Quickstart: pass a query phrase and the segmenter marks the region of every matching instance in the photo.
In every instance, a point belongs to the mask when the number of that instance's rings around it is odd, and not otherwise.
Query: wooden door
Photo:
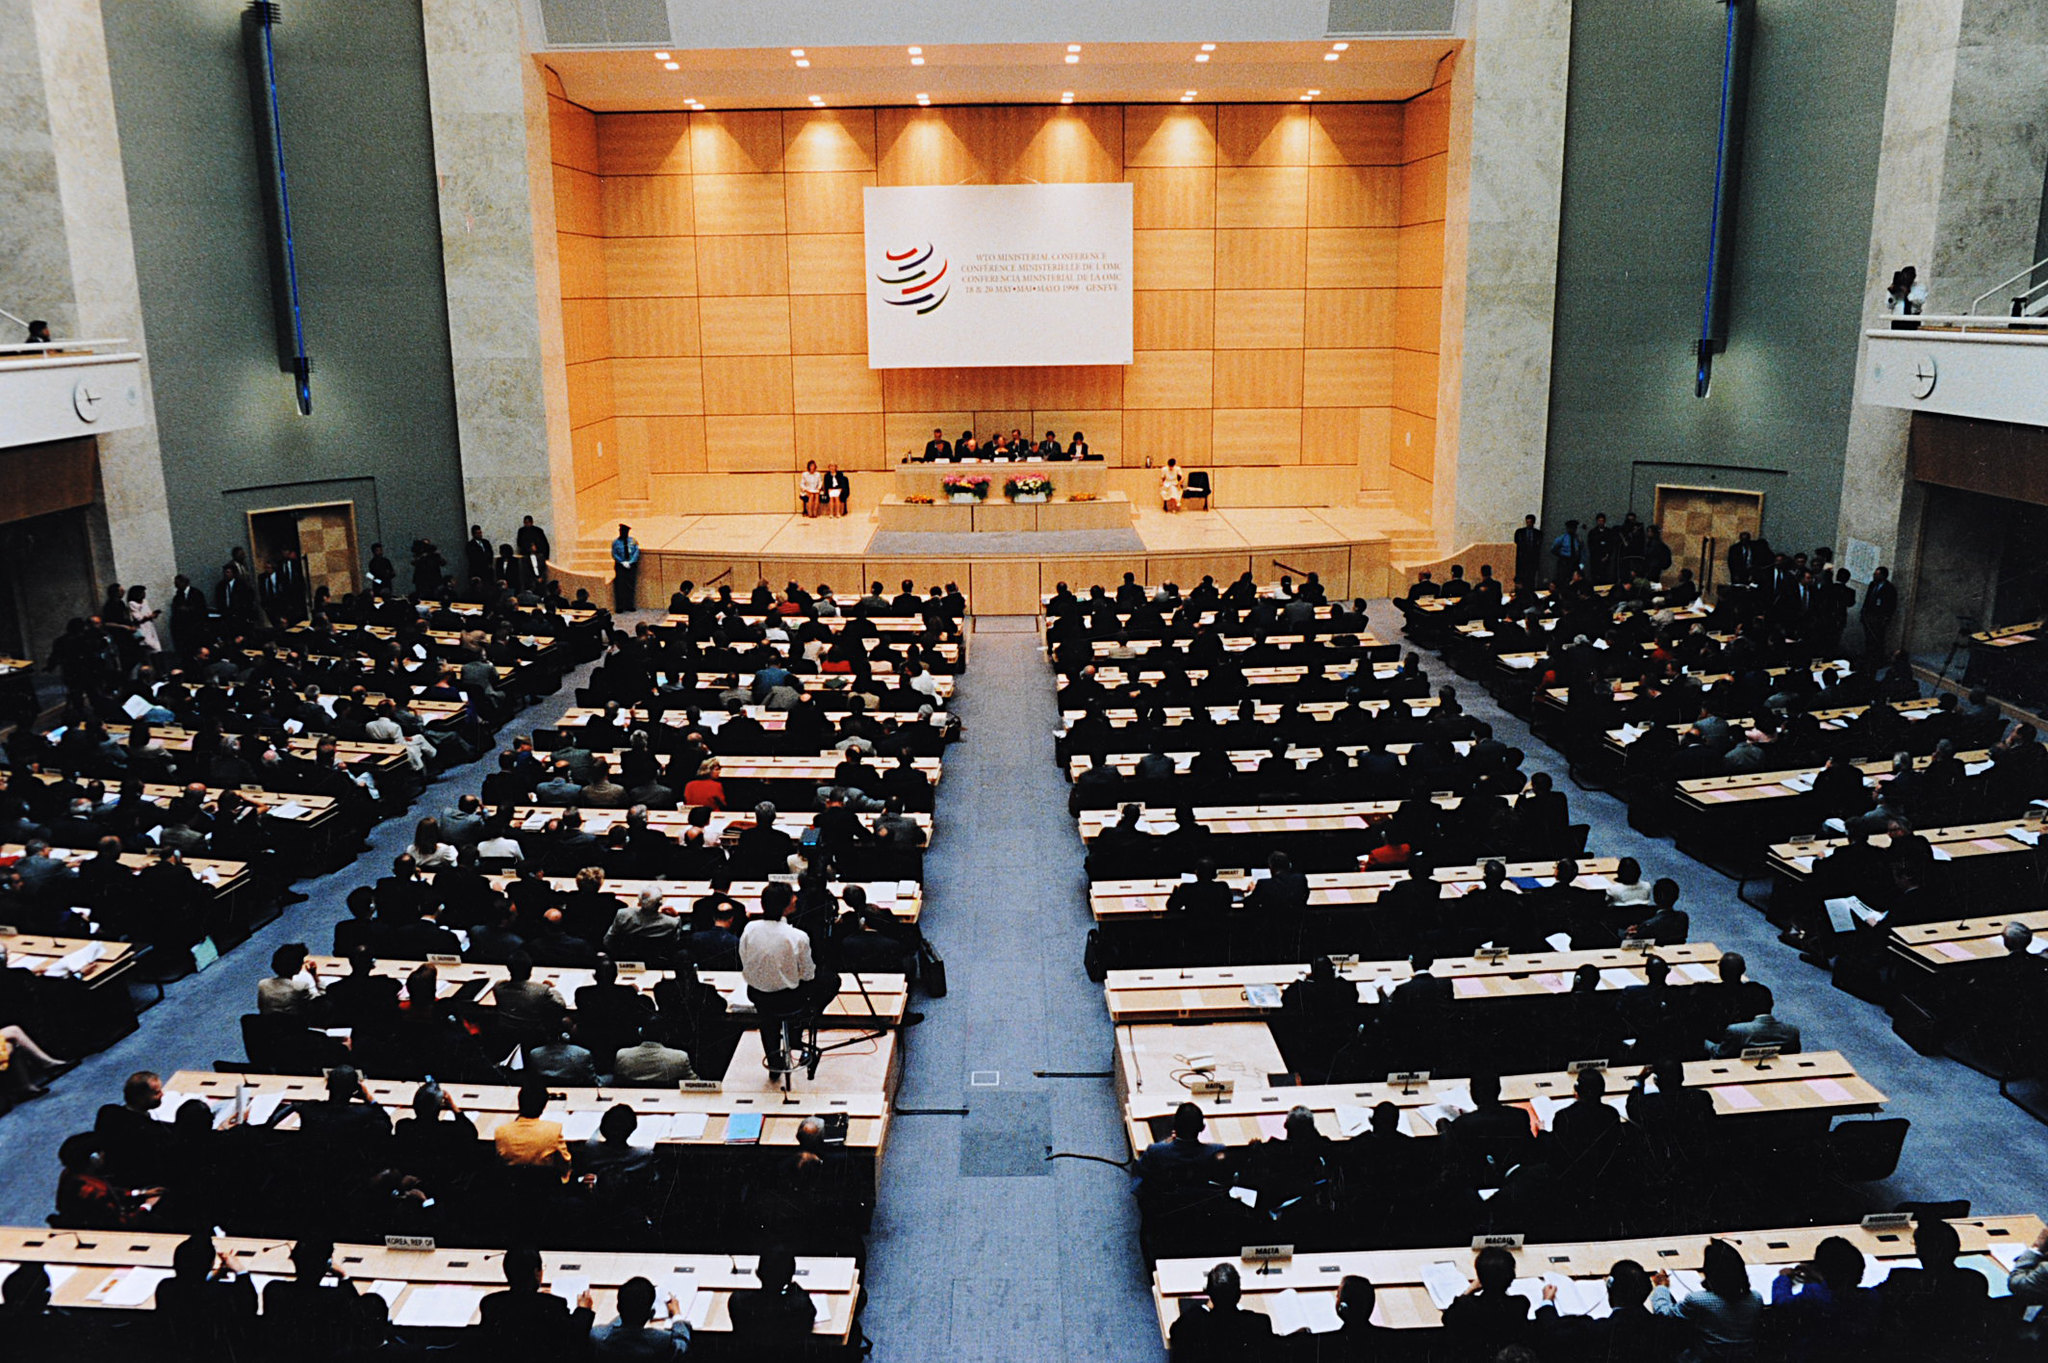
[[[1726,554],[1744,530],[1760,538],[1764,496],[1758,491],[1659,484],[1656,488],[1653,520],[1673,554],[1673,571],[1690,568],[1705,591],[1711,592],[1726,581]]]

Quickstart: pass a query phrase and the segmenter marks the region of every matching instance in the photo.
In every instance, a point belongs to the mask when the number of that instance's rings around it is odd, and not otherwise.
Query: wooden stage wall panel
[[[1214,552],[1053,555],[1038,557],[1015,555],[921,557],[815,556],[729,556],[649,552],[644,555],[640,589],[643,605],[662,605],[683,579],[703,585],[721,577],[743,595],[760,579],[777,589],[792,579],[811,589],[823,582],[840,591],[859,589],[878,579],[893,593],[904,577],[914,580],[920,592],[934,583],[958,582],[966,591],[977,614],[1030,614],[1038,612],[1041,598],[1063,580],[1079,590],[1095,583],[1115,584],[1127,570],[1149,583],[1171,580],[1190,588],[1205,572],[1224,582],[1250,570],[1263,585],[1289,569],[1319,572],[1332,594],[1382,596],[1389,590],[1389,555],[1385,540],[1357,543],[1225,553]]]
[[[1431,487],[1448,131],[1446,85],[1404,104],[1033,106],[598,114],[549,96],[576,488],[600,525],[606,498],[650,502],[658,514],[784,510],[806,459],[874,473],[923,443],[932,428],[1086,433],[1112,469],[1134,472],[1126,494],[1151,493],[1148,463],[1217,469],[1223,505],[1348,505],[1358,490],[1390,490],[1403,507],[1427,514]],[[860,191],[870,185],[1121,181],[1135,186],[1135,359],[1132,365],[870,371],[867,367]],[[856,508],[879,494],[878,480],[856,478]]]

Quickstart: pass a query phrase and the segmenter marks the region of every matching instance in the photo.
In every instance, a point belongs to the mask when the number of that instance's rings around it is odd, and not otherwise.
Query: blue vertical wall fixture
[[[283,18],[279,4],[257,0],[244,12],[242,26],[244,55],[248,71],[253,122],[267,224],[271,288],[280,370],[293,376],[295,404],[302,415],[311,415],[310,358],[306,350],[303,307],[298,281],[274,41],[275,31]]]
[[[1723,66],[1713,194],[1700,332],[1696,345],[1696,396],[1705,397],[1710,387],[1713,355],[1726,348],[1729,303],[1730,269],[1746,109],[1751,44],[1755,25],[1755,0],[1715,0],[1725,7]]]

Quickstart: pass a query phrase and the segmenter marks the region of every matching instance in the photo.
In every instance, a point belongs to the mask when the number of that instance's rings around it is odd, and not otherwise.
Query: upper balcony
[[[74,340],[59,338],[47,344],[0,345],[0,448],[11,448],[144,425],[151,418],[143,397],[142,358],[123,338]]]

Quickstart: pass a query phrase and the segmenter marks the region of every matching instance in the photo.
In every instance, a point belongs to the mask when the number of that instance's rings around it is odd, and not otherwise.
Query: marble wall
[[[2032,263],[2041,212],[2041,189],[2048,162],[2048,10],[2037,0],[1900,0],[1896,14],[1865,289],[1866,321],[1880,312],[1893,271],[1913,263],[1928,290],[1927,313],[1964,312],[1978,293]],[[1905,590],[1910,617],[1915,583],[1933,563],[1922,554],[1924,494],[1906,475],[1910,413],[1860,401],[1869,363],[1859,326],[1856,402],[1850,414],[1838,535],[1875,543]],[[1986,301],[1985,311],[2003,312],[2002,296]]]
[[[18,312],[15,301],[49,320],[57,337],[125,338],[143,354],[144,402],[152,418],[139,427],[97,437],[105,518],[100,570],[124,583],[149,585],[160,598],[168,595],[175,567],[122,160],[99,0],[0,0],[0,129],[11,167],[21,172],[20,194],[12,177],[0,211],[10,218],[0,256],[0,304]]]
[[[557,270],[551,258],[554,228],[542,76],[529,52],[520,6],[507,0],[424,0],[423,17],[466,519],[492,527],[514,526],[528,513],[547,525],[560,554],[575,542],[573,488],[568,484],[569,452]]]
[[[1571,55],[1572,0],[1472,0],[1470,42],[1458,56],[1450,87],[1450,147],[1433,523],[1440,551],[1500,539],[1542,500],[1545,466],[1565,128],[1566,87]]]

